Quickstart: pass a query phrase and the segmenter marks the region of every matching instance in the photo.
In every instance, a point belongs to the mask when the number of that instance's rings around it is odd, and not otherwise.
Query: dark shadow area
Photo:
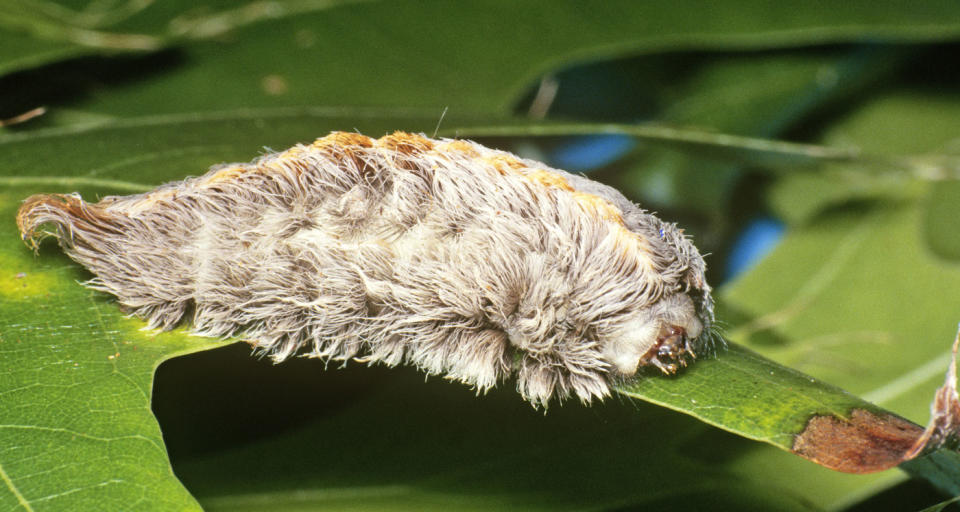
[[[101,89],[144,81],[175,68],[183,62],[183,54],[174,48],[149,54],[81,57],[6,75],[0,77],[0,119],[10,118],[40,106],[53,105],[69,107],[73,104],[78,104]],[[28,124],[32,130],[42,125],[42,117]],[[17,125],[12,125],[9,129],[17,129]]]
[[[947,500],[952,497],[940,492],[926,481],[911,479],[874,495],[869,498],[846,509],[845,512],[870,512],[878,510],[921,510]],[[960,510],[960,504],[950,504],[943,510],[947,512]]]
[[[517,103],[514,112],[520,116],[528,115],[535,103],[549,99],[548,117],[552,118],[631,123],[655,117],[671,98],[664,98],[660,93],[670,85],[686,79],[702,63],[708,58],[708,54],[701,52],[677,52],[661,54],[636,56],[617,59],[591,62],[562,69],[548,78],[553,84],[535,83]],[[555,92],[546,97],[548,93],[542,89],[555,85]]]
[[[364,492],[397,491],[399,503],[414,504],[433,499],[448,500],[458,496],[470,503],[510,503],[553,504],[594,509],[603,504],[613,510],[656,509],[670,504],[670,510],[701,510],[709,504],[722,503],[745,510],[775,510],[780,499],[737,484],[713,458],[705,462],[689,456],[691,443],[700,443],[700,432],[714,429],[690,417],[648,404],[616,396],[588,407],[572,402],[551,405],[548,414],[532,409],[507,382],[480,398],[466,386],[424,376],[413,368],[366,367],[352,363],[344,370],[327,369],[316,360],[295,360],[275,366],[250,357],[248,348],[240,344],[163,363],[155,381],[154,410],[161,425],[176,475],[207,509],[230,509],[229,502],[218,502],[218,497],[266,495],[281,500],[310,499],[311,493],[318,493],[317,505],[336,510],[337,492],[345,492],[344,507],[377,503]],[[756,447],[754,442],[723,433],[723,460]],[[696,482],[684,477],[698,474]]]
[[[383,379],[386,368],[366,368],[353,362],[350,370],[338,371],[333,363],[326,370],[324,364],[316,359],[296,358],[275,366],[270,359],[253,356],[249,344],[238,343],[221,348],[171,359],[161,364],[155,375],[152,408],[160,423],[171,459],[184,458],[239,445],[274,435],[313,419],[332,414],[366,393]]]
[[[685,100],[687,83],[697,77],[704,67],[752,58],[760,59],[781,56],[833,56],[841,73],[848,72],[852,76],[848,81],[841,76],[842,86],[826,101],[818,102],[815,109],[804,109],[801,117],[793,118],[775,133],[753,135],[797,141],[814,140],[822,133],[822,129],[842,114],[857,109],[860,100],[872,98],[878,82],[887,87],[906,85],[947,92],[953,91],[960,76],[960,68],[944,69],[943,63],[952,61],[960,48],[960,44],[911,44],[899,45],[859,43],[810,46],[805,48],[767,49],[749,52],[684,50],[590,62],[565,68],[545,78],[547,84],[535,82],[515,105],[514,112],[522,117],[537,109],[536,103],[550,99],[547,118],[632,123],[655,119],[663,123],[663,114],[676,104]],[[543,89],[553,89],[549,94]]]
[[[944,62],[953,62],[960,51],[960,44],[941,44],[927,45],[866,45],[859,53],[862,63],[851,59],[850,66],[865,66],[870,64],[869,72],[864,74],[860,85],[849,94],[834,99],[821,105],[807,120],[792,127],[783,134],[782,139],[796,141],[817,141],[826,129],[851,112],[857,111],[864,103],[872,101],[890,91],[902,88],[933,93],[954,93],[960,80],[960,66],[944,66]],[[878,52],[888,52],[886,56]]]

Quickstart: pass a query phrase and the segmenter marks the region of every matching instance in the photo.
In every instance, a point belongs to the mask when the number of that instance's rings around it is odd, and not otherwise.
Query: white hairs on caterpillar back
[[[97,276],[86,284],[116,296],[120,304],[155,327],[171,329],[190,313],[195,333],[214,337],[241,336],[279,362],[298,354],[329,360],[413,364],[430,374],[443,374],[484,391],[514,374],[520,394],[536,406],[574,395],[584,402],[607,396],[615,380],[635,374],[640,365],[653,365],[670,374],[711,345],[709,330],[713,320],[711,289],[704,280],[705,261],[678,228],[638,208],[613,188],[464,140],[437,140],[399,132],[376,140],[357,134],[339,132],[245,164],[221,165],[200,177],[168,184],[146,194],[109,197],[87,204],[77,195],[37,195],[24,201],[17,218],[23,238],[35,247],[43,235],[54,235],[67,254]],[[38,230],[46,222],[56,226],[52,232]]]

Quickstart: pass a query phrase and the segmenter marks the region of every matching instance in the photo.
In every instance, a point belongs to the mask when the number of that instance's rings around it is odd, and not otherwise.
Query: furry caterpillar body
[[[670,374],[709,346],[713,316],[711,290],[704,280],[705,261],[681,230],[640,209],[611,187],[465,140],[437,140],[400,132],[377,139],[337,131],[312,143],[262,157],[252,163],[219,165],[202,176],[171,183],[145,194],[107,197],[94,204],[75,195],[37,195],[26,199],[16,217],[23,238],[34,247],[45,234],[55,236],[66,254],[96,275],[86,285],[113,294],[121,305],[153,326],[169,330],[190,314],[194,333],[213,337],[241,336],[278,362],[297,354],[335,361],[358,360],[392,365],[407,363],[484,390],[514,374],[520,394],[535,405],[574,396],[585,402],[608,396],[611,383],[651,364]],[[54,231],[39,230],[49,222]]]

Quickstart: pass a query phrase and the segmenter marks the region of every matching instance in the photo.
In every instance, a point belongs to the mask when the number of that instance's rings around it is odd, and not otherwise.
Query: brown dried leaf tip
[[[438,140],[400,132],[377,139],[341,131],[249,163],[219,165],[202,176],[171,183],[147,193],[87,203],[77,195],[40,195],[27,199],[16,217],[23,237],[33,248],[42,236],[55,235],[66,254],[96,275],[87,285],[110,294],[153,327],[173,328],[189,313],[195,333],[212,336],[242,336],[278,362],[297,354],[335,361],[361,360],[391,365],[407,363],[484,390],[513,375],[520,393],[535,405],[572,396],[586,402],[609,395],[610,382],[634,374],[640,365],[653,365],[670,374],[709,347],[713,311],[703,258],[682,230],[642,210],[611,187],[465,140]],[[52,232],[38,231],[43,223],[56,227]]]
[[[885,470],[902,463],[904,454],[910,450],[923,432],[922,428],[906,420],[893,415],[879,415],[863,409],[855,409],[848,420],[830,416],[816,416],[809,421],[804,431],[796,437],[793,447],[795,453],[821,465],[835,470],[850,473],[867,473]]]
[[[931,420],[926,430],[904,419],[890,414],[879,414],[863,409],[854,409],[849,419],[826,415],[812,417],[803,432],[796,437],[792,450],[797,454],[826,467],[848,473],[869,473],[885,470],[951,443],[956,443],[960,427],[960,399],[957,392],[957,355],[960,344],[960,331],[953,344],[953,358],[948,369],[945,383],[937,392],[931,406]]]

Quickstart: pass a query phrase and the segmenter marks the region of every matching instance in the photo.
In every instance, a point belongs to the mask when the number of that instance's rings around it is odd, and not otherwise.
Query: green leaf
[[[381,111],[340,108],[291,108],[287,109],[246,109],[229,112],[156,116],[10,134],[0,137],[0,149],[7,158],[0,183],[46,185],[60,183],[69,188],[85,183],[136,190],[183,178],[187,174],[200,174],[213,164],[228,161],[249,161],[272,148],[276,150],[284,149],[298,142],[308,142],[327,132],[349,126],[366,133],[385,134],[396,130],[429,131],[435,124],[435,119],[395,116],[391,117]]]
[[[727,54],[678,66],[658,90],[669,98],[657,117],[662,122],[694,127],[719,133],[768,138],[777,138],[833,105],[862,93],[869,86],[894,73],[907,56],[920,52],[915,47],[851,45],[838,47]],[[713,159],[693,151],[682,151],[653,147],[642,147],[631,171],[618,174],[616,181],[620,188],[644,202],[651,202],[661,208],[678,208],[698,212],[709,220],[715,232],[721,232],[730,222],[731,203],[744,168],[757,170],[756,163]],[[678,56],[651,56],[663,66]]]
[[[900,88],[864,102],[831,127],[824,140],[856,145],[865,151],[902,160],[901,172],[885,172],[882,166],[865,165],[813,176],[785,175],[770,194],[773,206],[798,226],[777,251],[751,275],[732,288],[733,306],[761,318],[733,332],[735,340],[754,339],[753,347],[779,361],[839,385],[918,422],[926,421],[930,394],[938,385],[946,361],[941,340],[948,338],[956,319],[958,274],[949,261],[954,256],[957,236],[954,230],[954,184],[921,180],[955,179],[955,149],[957,101],[950,95]],[[908,462],[902,468],[956,493],[958,455],[941,451],[926,459]]]
[[[724,292],[725,305],[754,319],[731,328],[729,336],[780,362],[840,386],[919,423],[927,422],[929,403],[948,363],[944,341],[950,338],[957,307],[955,290],[960,283],[960,272],[927,253],[918,227],[921,214],[917,203],[839,210],[791,233],[768,259]]]
[[[949,299],[960,282],[960,272],[933,258],[925,251],[918,228],[919,210],[916,204],[840,210],[810,225],[791,231],[774,252],[750,273],[724,290],[724,305],[752,320],[728,328],[730,338],[792,367],[841,386],[921,423],[926,422],[929,400],[942,379],[948,360],[946,340],[951,339],[955,304]],[[895,377],[905,375],[920,367],[925,368],[923,375],[915,375],[913,381],[894,384]],[[917,393],[902,396],[914,386],[922,387]],[[914,306],[925,312],[921,315],[915,314]]]
[[[26,35],[14,32],[0,30],[0,51],[4,55],[0,59],[0,75],[3,75],[53,62],[59,60],[70,58],[82,54],[83,50],[64,43],[49,41],[39,41]]]
[[[728,160],[739,160],[772,168],[815,168],[831,162],[842,163],[858,162],[862,153],[856,148],[836,147],[798,143],[712,132],[691,128],[681,128],[654,124],[577,123],[516,121],[503,120],[494,125],[485,126],[476,121],[453,128],[447,127],[442,132],[460,136],[541,136],[607,134],[621,134],[633,136],[649,142]]]
[[[128,509],[197,509],[197,504],[173,476],[159,428],[150,411],[152,374],[158,364],[167,358],[219,345],[216,341],[193,339],[181,331],[155,335],[140,330],[142,323],[125,317],[107,298],[86,291],[75,282],[84,278],[83,272],[48,250],[39,262],[20,244],[13,219],[20,198],[31,189],[6,186],[0,196],[0,237],[4,242],[0,247],[0,331],[0,417],[4,418],[0,427],[0,500],[6,507],[33,510]]]
[[[960,237],[955,235],[960,232],[960,181],[948,181],[931,188],[928,195],[925,199],[925,208],[923,221],[925,240],[933,253],[943,258],[955,261],[960,259]]]
[[[796,371],[777,364],[751,351],[736,345],[730,345],[715,358],[705,359],[692,365],[678,378],[646,378],[620,388],[621,393],[692,415],[706,422],[750,439],[766,442],[788,451],[793,449],[796,435],[802,431],[813,415],[831,415],[848,418],[853,409],[863,409],[878,413],[883,411],[855,396]]]
[[[203,40],[185,45],[183,62],[176,71],[115,89],[84,102],[86,108],[105,114],[139,115],[177,111],[195,112],[254,106],[329,105],[401,106],[439,112],[447,106],[457,115],[506,114],[540,77],[574,61],[684,49],[774,48],[863,40],[930,41],[956,38],[960,33],[956,4],[943,0],[919,8],[893,3],[882,6],[863,0],[845,3],[826,10],[815,4],[786,5],[762,0],[737,3],[735,9],[719,4],[706,8],[700,2],[640,3],[623,0],[585,5],[571,0],[535,5],[499,0],[465,3],[431,2],[349,2],[296,0],[246,3],[239,7],[224,1],[196,10],[195,4],[183,0],[134,4],[144,8],[114,16],[91,5],[83,17],[53,2],[45,3],[55,15],[29,7],[26,2],[6,17],[0,15],[0,27],[35,35],[37,51],[14,45],[0,61],[41,62],[52,38],[60,38],[77,50],[161,47],[173,41]]]
[[[849,201],[910,199],[925,193],[920,180],[956,180],[959,159],[956,135],[960,130],[960,104],[955,95],[925,92],[907,88],[901,88],[883,94],[864,102],[832,125],[823,138],[826,145],[847,147],[876,158],[843,166],[828,166],[823,173],[815,175],[787,174],[781,177],[771,191],[769,201],[776,212],[791,222],[802,223],[823,210]],[[949,247],[940,247],[953,237],[949,224],[942,225],[947,230],[939,230],[934,224],[944,222],[950,208],[950,197],[936,187],[928,197],[929,202],[926,229],[935,240],[930,241],[939,246],[934,250],[950,252]]]
[[[905,159],[917,172],[885,175],[865,164],[860,173],[824,174],[805,179],[786,174],[774,190],[771,202],[800,223],[773,255],[741,282],[728,289],[732,306],[764,319],[739,328],[738,340],[755,339],[754,347],[777,360],[847,388],[919,422],[925,421],[930,391],[936,388],[945,363],[942,341],[949,338],[956,319],[956,291],[960,275],[943,257],[949,254],[957,237],[952,228],[953,183],[923,182],[917,178],[942,178],[948,170],[958,126],[956,119],[960,103],[949,95],[897,90],[863,103],[831,128],[825,138],[829,142],[855,145],[869,152],[902,159],[905,154],[927,155]]]

